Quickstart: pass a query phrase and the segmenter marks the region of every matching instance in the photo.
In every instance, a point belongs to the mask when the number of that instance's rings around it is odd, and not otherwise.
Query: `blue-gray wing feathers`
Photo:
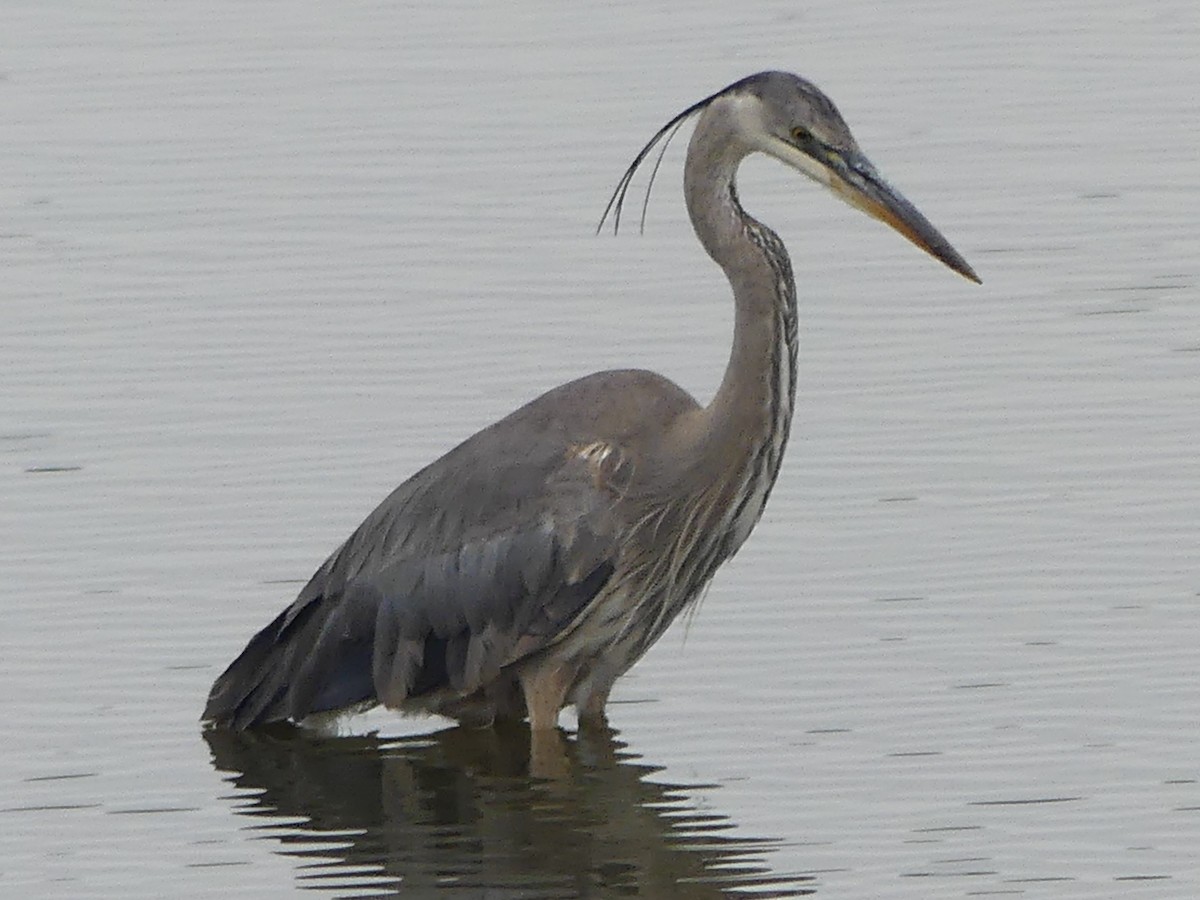
[[[397,488],[320,568],[291,605],[260,631],[213,685],[203,718],[236,728],[381,702],[396,708],[434,694],[466,695],[488,684],[504,668],[556,642],[607,584],[618,563],[620,529],[616,507],[636,463],[622,439],[645,422],[661,423],[696,405],[681,389],[651,372],[623,371],[594,375],[550,392],[464,442]]]

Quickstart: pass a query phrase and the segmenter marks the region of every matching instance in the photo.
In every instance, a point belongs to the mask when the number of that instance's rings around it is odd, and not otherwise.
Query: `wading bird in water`
[[[739,164],[751,153],[764,153],[829,188],[845,201],[887,224],[962,276],[979,282],[970,266],[913,206],[883,180],[861,151],[832,102],[812,84],[790,73],[765,72],[747,77],[688,107],[660,129],[629,166],[604,213],[617,224],[631,179],[654,147],[691,117],[698,117],[684,163],[684,195],[693,230],[731,285],[735,307],[733,345],[722,382],[710,404],[701,407],[685,390],[654,372],[628,369],[595,373],[552,390],[471,437],[397,487],[323,564],[291,605],[257,634],[214,684],[202,718],[217,726],[238,729],[383,705],[405,713],[438,713],[472,725],[527,717],[534,733],[556,728],[561,708],[574,704],[582,727],[605,725],[605,706],[615,681],[641,657],[745,541],[763,512],[787,443],[796,390],[797,310],[791,263],[779,236],[743,210],[734,183]]]

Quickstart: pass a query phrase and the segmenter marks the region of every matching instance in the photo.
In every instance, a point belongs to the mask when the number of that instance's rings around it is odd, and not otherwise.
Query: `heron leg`
[[[531,730],[535,732],[557,729],[558,725],[558,715],[564,704],[566,693],[574,677],[574,672],[560,662],[549,659],[523,670],[519,676],[524,694]]]
[[[589,692],[583,700],[577,704],[578,718],[580,729],[599,732],[607,731],[609,727],[605,708],[612,686],[608,685],[602,688]]]
[[[565,736],[559,729],[551,729],[531,730],[530,737],[529,774],[534,778],[562,783],[566,783],[571,770],[571,763],[567,753],[567,745]]]

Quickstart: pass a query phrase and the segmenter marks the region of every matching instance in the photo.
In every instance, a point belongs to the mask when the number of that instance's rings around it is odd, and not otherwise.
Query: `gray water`
[[[0,11],[0,613],[0,893],[7,897],[279,896],[306,888],[338,895],[483,896],[1200,897],[1200,164],[1200,13],[1192,0],[1140,3],[707,3],[586,8],[537,1],[484,11],[471,4],[12,3]],[[726,285],[695,244],[679,201],[681,142],[666,157],[643,235],[593,236],[607,194],[640,144],[673,112],[739,76],[770,66],[797,70],[828,90],[877,164],[948,236],[985,279],[977,288],[775,163],[749,162],[742,197],[791,247],[802,299],[802,380],[793,441],[764,520],[741,554],[721,571],[690,626],[680,622],[614,692],[612,739],[568,736],[558,781],[529,779],[526,733],[467,732],[375,712],[353,722],[355,737],[205,735],[196,721],[212,678],[387,491],[423,463],[542,390],[587,371],[620,365],[656,368],[707,399],[725,362],[731,319]]]

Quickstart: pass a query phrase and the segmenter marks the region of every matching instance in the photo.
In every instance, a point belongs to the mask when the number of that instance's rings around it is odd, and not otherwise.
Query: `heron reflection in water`
[[[706,407],[668,379],[649,371],[621,370],[593,374],[550,391],[476,434],[401,484],[324,563],[289,607],[257,634],[214,684],[203,717],[213,724],[237,729],[382,705],[404,712],[441,714],[471,725],[527,717],[534,733],[556,729],[560,709],[574,704],[582,728],[604,726],[606,703],[615,681],[641,657],[745,541],[763,512],[785,450],[796,392],[797,318],[795,287],[789,257],[777,234],[743,211],[734,179],[741,161],[756,151],[778,159],[894,229],[958,273],[979,282],[971,267],[912,205],[884,181],[861,151],[833,103],[812,84],[790,73],[766,72],[745,78],[686,108],[660,130],[630,164],[606,210],[617,224],[632,177],[656,145],[694,115],[697,119],[684,166],[686,207],[699,241],[730,282],[736,310],[732,350],[720,387]]]
[[[204,733],[215,766],[236,790],[222,793],[233,804],[252,845],[273,837],[280,845],[275,852],[296,861],[297,883],[341,896],[435,896],[439,898],[653,897],[659,900],[718,900],[737,897],[774,898],[808,896],[818,889],[814,876],[790,872],[779,838],[749,835],[712,805],[711,785],[666,783],[660,768],[629,752],[615,734],[590,730],[563,746],[562,777],[547,781],[536,778],[529,763],[534,735],[521,724],[500,723],[492,730],[453,728],[415,738],[387,740],[372,736],[323,737],[314,731],[281,724],[245,732],[209,728]],[[217,847],[227,862],[230,845]]]

